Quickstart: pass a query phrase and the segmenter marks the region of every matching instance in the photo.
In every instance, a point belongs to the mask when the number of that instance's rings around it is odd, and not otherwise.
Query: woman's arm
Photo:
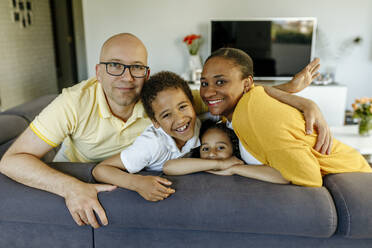
[[[182,158],[178,159],[170,160],[165,163],[163,167],[163,172],[167,175],[182,175],[189,174],[202,171],[219,170],[224,170],[234,165],[239,164],[243,164],[243,161],[239,160],[234,156],[224,160],[205,159],[195,158]]]
[[[329,128],[320,110],[316,104],[312,101],[308,99],[298,96],[290,94],[272,87],[263,86],[267,94],[276,99],[282,102],[298,109],[303,112],[304,117],[306,125],[305,126],[307,134],[311,134],[314,126],[317,129],[318,133],[317,141],[314,147],[314,149],[323,154],[330,154],[332,146],[332,136]]]
[[[280,172],[266,165],[235,165],[227,169],[218,171],[209,171],[207,172],[212,173],[218,175],[234,175],[234,174],[263,181],[280,184],[290,184],[288,183],[290,182],[283,178],[283,177]]]
[[[320,67],[319,60],[320,62],[319,58],[316,58],[310,63],[302,70],[293,77],[292,80],[284,84],[278,85],[273,87],[286,92],[291,93],[296,93],[301,91],[308,86],[309,86],[312,81],[319,76],[319,72],[318,71]]]

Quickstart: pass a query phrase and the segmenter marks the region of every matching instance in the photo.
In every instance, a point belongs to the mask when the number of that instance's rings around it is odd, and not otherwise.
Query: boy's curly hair
[[[228,128],[225,123],[221,122],[216,122],[212,120],[204,120],[200,129],[200,136],[199,134],[200,140],[201,140],[203,136],[206,132],[207,131],[211,129],[218,129],[226,133],[230,140],[232,144],[233,156],[238,157],[236,158],[241,159],[240,151],[239,146],[239,140],[238,138],[232,129]],[[199,149],[197,149],[197,152],[195,149],[194,157],[200,157],[200,154]]]
[[[162,71],[157,73],[152,76],[145,82],[141,92],[141,100],[145,109],[146,113],[150,119],[155,120],[155,114],[152,107],[152,103],[157,97],[158,93],[171,88],[176,89],[181,89],[185,94],[193,105],[193,96],[187,82],[175,73],[168,71]]]

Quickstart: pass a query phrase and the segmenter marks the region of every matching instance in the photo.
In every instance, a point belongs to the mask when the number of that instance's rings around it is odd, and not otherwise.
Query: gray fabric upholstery
[[[0,159],[2,158],[5,153],[12,144],[16,139],[15,137],[14,139],[10,140],[7,142],[0,145]]]
[[[205,173],[198,173],[192,175],[168,177],[173,183],[176,193],[166,200],[155,203],[144,200],[140,195],[135,192],[119,188],[112,192],[102,192],[99,197],[101,203],[107,211],[111,228],[131,228],[189,230],[231,232],[241,232],[263,234],[276,234],[315,237],[329,237],[336,231],[337,218],[333,202],[326,188],[308,188],[291,185],[278,185],[245,178],[238,176],[223,177]]]
[[[0,125],[1,129],[0,134],[0,145],[1,145],[15,138],[19,135],[27,128],[28,124],[28,122],[23,118],[19,116],[15,115],[2,114],[1,116],[0,114]]]
[[[0,112],[0,160],[4,154],[14,140],[27,128],[29,124],[41,110],[51,102],[57,95],[55,94],[50,94],[33,100],[10,109],[4,112]],[[55,148],[45,156],[44,161],[48,162],[52,160],[58,148]]]
[[[86,248],[93,247],[93,236],[92,229],[87,226],[80,227],[76,225],[68,225],[70,226],[47,224],[17,222],[8,222],[0,221],[0,247],[3,248]]]
[[[349,238],[363,238],[372,239],[372,195],[371,191],[372,187],[372,173],[344,173],[342,174],[335,174],[326,176],[324,180],[325,185],[330,192],[334,200],[338,215],[338,219],[339,223],[337,232]]]
[[[17,115],[22,117],[26,119],[29,123],[34,119],[36,115],[40,113],[42,109],[46,106],[53,100],[56,98],[57,94],[49,94],[51,95],[47,95],[40,97],[28,102],[15,107],[4,112],[1,114],[8,114]]]
[[[63,225],[74,226],[76,225],[71,216],[66,206],[63,198],[54,194],[22,185],[0,174],[0,197],[1,201],[0,208],[0,221],[15,222]],[[80,163],[70,164],[57,163],[52,166],[60,169],[64,172],[74,176],[86,182],[92,182],[93,180],[90,172],[94,165],[95,164],[78,164]]]
[[[203,231],[183,230],[161,229],[147,229],[125,228],[113,228],[104,227],[94,230],[94,248],[101,248],[123,247],[136,248],[142,247],[161,248],[167,247],[176,248],[260,248],[368,248],[372,247],[372,239],[357,240],[347,239],[337,235],[327,238],[313,238],[282,235],[275,235],[233,232],[215,232]]]
[[[68,174],[77,178],[82,181],[90,183],[96,183],[93,176],[92,175],[92,171],[97,163],[81,163],[61,162],[51,162],[47,164],[53,168],[66,174]]]

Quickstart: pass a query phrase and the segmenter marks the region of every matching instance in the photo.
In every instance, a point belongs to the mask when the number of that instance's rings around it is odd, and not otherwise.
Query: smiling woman
[[[249,55],[238,49],[224,48],[216,51],[207,59],[203,69],[200,93],[212,113],[216,115],[224,115],[230,121],[235,132],[246,150],[261,162],[278,170],[284,178],[297,185],[321,187],[322,183],[322,175],[331,173],[354,172],[372,172],[368,164],[358,152],[336,140],[333,140],[333,146],[330,155],[323,155],[313,149],[317,138],[317,134],[305,135],[305,124],[302,114],[296,109],[277,101],[269,96],[262,87],[254,87],[252,75],[253,71],[253,65]]]
[[[247,77],[242,79],[243,76],[240,70],[233,61],[217,57],[211,62],[207,60],[205,64],[203,73],[201,79],[200,93],[202,98],[207,104],[210,112],[214,115],[222,115],[231,120],[233,112],[237,103],[243,94],[245,88],[249,88],[252,83],[252,77]],[[213,67],[208,67],[209,63],[213,63]]]

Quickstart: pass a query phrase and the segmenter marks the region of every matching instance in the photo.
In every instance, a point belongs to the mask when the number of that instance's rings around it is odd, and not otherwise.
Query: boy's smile
[[[154,126],[157,128],[161,127],[164,131],[174,139],[176,143],[178,148],[182,148],[187,141],[191,139],[194,135],[194,131],[196,116],[193,106],[190,100],[183,91],[182,89],[176,88],[171,88],[165,90],[158,93],[155,99],[152,103],[152,106],[156,120],[153,120]]]

